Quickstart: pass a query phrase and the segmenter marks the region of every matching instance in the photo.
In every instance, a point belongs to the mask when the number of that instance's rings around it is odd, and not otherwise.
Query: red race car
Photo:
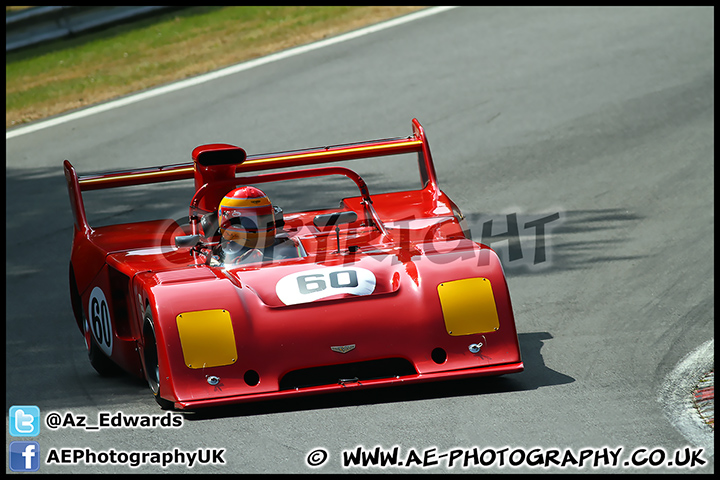
[[[75,225],[70,267],[70,294],[77,325],[85,338],[91,364],[103,376],[123,370],[145,379],[162,408],[188,409],[325,392],[520,372],[523,368],[509,292],[500,261],[489,247],[472,241],[459,208],[439,188],[427,138],[416,119],[410,136],[271,154],[249,155],[241,148],[225,144],[200,145],[192,152],[192,163],[78,177],[69,161],[63,162]],[[82,198],[85,191],[178,180],[195,180],[186,222],[169,219],[90,227]],[[305,179],[315,182],[329,176],[341,176],[353,182],[354,195],[340,199],[339,207],[308,211],[303,205],[284,212],[262,190],[277,182]],[[419,168],[419,189],[370,194],[367,184],[354,170],[336,164],[348,160],[383,159],[409,154]]]

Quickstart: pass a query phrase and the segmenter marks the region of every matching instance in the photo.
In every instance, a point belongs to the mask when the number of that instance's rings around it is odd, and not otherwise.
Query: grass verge
[[[70,111],[138,91],[211,71],[296,46],[309,43],[418,10],[423,7],[309,7],[301,6],[269,7],[250,6],[246,7],[190,7],[76,37],[27,48],[6,54],[6,128]]]

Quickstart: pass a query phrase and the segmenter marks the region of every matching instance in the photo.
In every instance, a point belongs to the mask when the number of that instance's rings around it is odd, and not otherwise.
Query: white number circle
[[[109,356],[112,352],[113,342],[113,328],[110,314],[110,310],[104,293],[100,287],[95,287],[91,293],[88,306],[88,320],[90,329],[96,342],[103,352]]]
[[[291,305],[311,302],[340,294],[348,294],[360,296],[373,294],[376,284],[376,279],[373,273],[366,269],[358,267],[334,267],[315,269],[294,273],[281,278],[276,285],[276,292],[280,300],[287,305]]]

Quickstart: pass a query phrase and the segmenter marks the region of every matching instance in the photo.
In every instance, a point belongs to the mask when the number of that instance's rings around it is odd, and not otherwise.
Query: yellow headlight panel
[[[189,367],[194,369],[227,365],[233,364],[238,359],[231,318],[229,312],[223,309],[180,313],[176,318],[185,364]]]
[[[496,331],[499,327],[498,315],[490,281],[485,278],[471,278],[441,283],[437,288],[447,332],[453,336],[466,335]]]

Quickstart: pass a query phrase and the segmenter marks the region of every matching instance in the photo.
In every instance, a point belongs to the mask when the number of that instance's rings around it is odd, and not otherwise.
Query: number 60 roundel
[[[108,305],[105,295],[101,288],[95,287],[91,293],[88,306],[88,317],[89,328],[93,335],[99,347],[108,355],[112,355],[113,339],[113,331],[112,322]]]
[[[373,273],[367,269],[356,267],[333,267],[331,268],[321,268],[294,273],[281,278],[276,285],[276,292],[280,300],[287,305],[292,305],[311,302],[340,294],[349,294],[361,296],[373,294],[376,283],[376,279]]]

